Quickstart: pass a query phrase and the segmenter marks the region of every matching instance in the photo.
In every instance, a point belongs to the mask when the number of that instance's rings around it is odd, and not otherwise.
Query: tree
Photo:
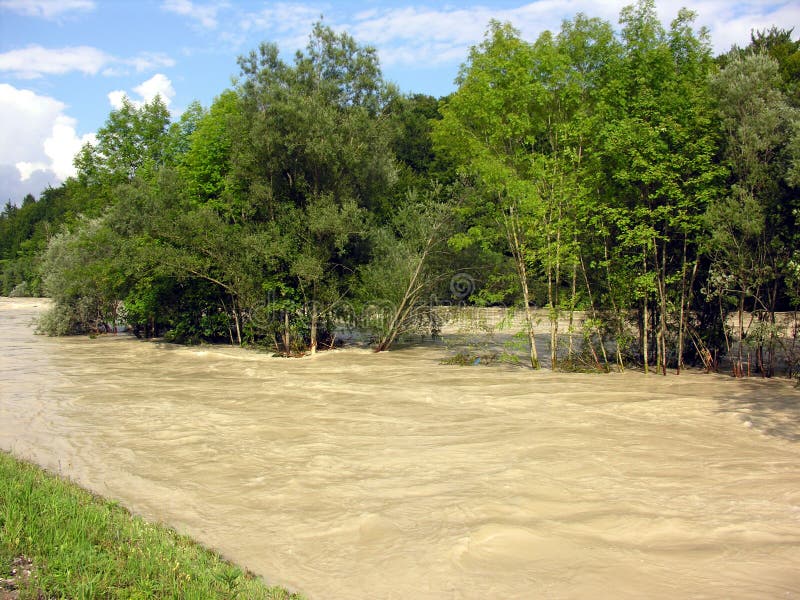
[[[538,299],[549,306],[551,365],[555,368],[558,358],[559,334],[558,325],[562,309],[566,306],[571,315],[576,305],[579,252],[577,223],[579,203],[586,193],[579,176],[596,91],[605,61],[613,49],[613,34],[607,24],[580,16],[573,22],[565,23],[559,38],[545,31],[533,45],[523,41],[512,27],[493,22],[482,45],[473,49],[468,63],[462,67],[458,91],[442,105],[443,120],[435,124],[434,138],[441,150],[456,158],[465,173],[473,177],[484,195],[469,217],[477,224],[452,241],[458,247],[503,243],[512,257],[524,309],[532,366],[538,369],[539,359],[535,343],[535,324],[531,306],[534,301],[531,285],[534,278],[543,280],[545,297]],[[570,290],[566,303],[561,294],[566,280]]]
[[[202,111],[197,116],[194,128],[189,135],[186,152],[180,156],[180,168],[188,183],[190,199],[197,206],[208,205],[229,221],[244,222],[251,218],[254,211],[243,190],[239,189],[231,173],[235,166],[239,141],[248,135],[244,121],[241,99],[233,90],[227,90],[217,97],[208,111]]]
[[[597,183],[606,206],[600,210],[611,237],[608,253],[609,266],[634,282],[629,296],[618,299],[621,308],[635,300],[640,306],[641,355],[647,372],[654,344],[657,369],[665,374],[672,345],[678,371],[683,363],[683,340],[686,327],[690,264],[697,261],[696,235],[700,229],[706,205],[716,194],[720,171],[715,166],[716,137],[711,99],[705,81],[712,66],[707,31],[692,31],[693,13],[682,9],[667,32],[660,24],[652,0],[643,0],[621,12],[623,51],[621,60],[615,63],[603,95],[600,112],[603,122],[597,144],[600,178]]]
[[[414,190],[409,190],[407,201],[396,214],[391,223],[374,231],[374,258],[359,269],[360,288],[358,293],[365,314],[375,311],[368,325],[375,331],[377,339],[376,352],[388,350],[402,334],[425,327],[431,330],[433,317],[428,301],[442,276],[441,256],[445,252],[447,239],[452,231],[452,205],[439,199],[440,188],[421,196]]]
[[[800,112],[789,105],[781,88],[781,80],[777,61],[763,54],[750,54],[732,59],[711,81],[718,100],[724,131],[724,155],[731,174],[729,195],[710,209],[707,217],[710,230],[709,250],[712,256],[712,289],[717,295],[736,294],[740,345],[734,372],[742,375],[742,344],[745,338],[744,314],[747,300],[752,302],[752,309],[773,325],[778,298],[779,280],[790,262],[792,245],[796,238],[794,207],[798,206],[787,186],[792,183],[792,138],[800,125]],[[775,341],[773,336],[767,336],[768,356],[762,370],[770,375],[773,368]]]
[[[290,339],[290,319],[308,322],[306,330],[312,350],[317,349],[320,313],[334,305],[348,287],[347,280],[367,256],[355,242],[362,234],[363,211],[371,211],[379,221],[389,217],[396,173],[390,125],[384,114],[396,91],[383,81],[375,49],[358,45],[348,34],[339,34],[319,23],[313,29],[306,50],[297,53],[291,66],[279,59],[277,46],[266,44],[238,61],[243,74],[237,86],[243,113],[245,135],[233,142],[231,165],[226,184],[234,194],[251,203],[251,220],[272,223],[283,248],[282,255],[285,267],[271,277],[271,290],[279,290],[283,299],[291,297],[303,302],[299,310],[283,310],[284,340]]]
[[[74,160],[79,180],[83,185],[92,187],[104,195],[106,204],[111,201],[110,193],[116,185],[132,181],[136,175],[155,174],[158,168],[165,165],[169,157],[168,133],[170,121],[169,111],[159,95],[151,101],[139,107],[124,96],[121,108],[112,111],[103,127],[98,130],[95,143],[86,143]]]
[[[123,266],[124,260],[121,252],[122,242],[104,219],[95,219],[82,222],[74,231],[66,231],[56,235],[50,241],[43,257],[44,291],[53,301],[54,305],[40,322],[40,330],[50,335],[59,335],[88,332],[104,332],[115,331],[121,301],[124,296],[127,280]]]
[[[455,247],[462,248],[475,244],[494,245],[502,244],[509,249],[513,257],[525,315],[531,366],[538,369],[540,365],[535,340],[535,324],[531,306],[529,270],[533,262],[532,249],[526,235],[540,208],[534,183],[531,179],[529,148],[534,141],[530,133],[536,125],[536,115],[532,115],[528,105],[537,99],[535,84],[528,77],[535,70],[532,47],[520,39],[518,32],[509,25],[493,21],[482,43],[471,50],[469,60],[462,67],[457,80],[459,88],[441,107],[443,119],[434,124],[434,141],[440,151],[452,157],[460,166],[462,172],[473,179],[482,193],[470,216],[475,225],[453,242]]]

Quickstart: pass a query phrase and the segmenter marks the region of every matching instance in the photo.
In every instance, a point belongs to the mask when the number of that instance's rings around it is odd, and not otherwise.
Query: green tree
[[[761,320],[773,325],[781,278],[787,271],[793,246],[797,241],[794,210],[799,206],[795,196],[788,187],[792,182],[792,143],[800,124],[800,113],[789,104],[783,91],[778,62],[764,54],[749,54],[733,59],[710,80],[719,104],[724,133],[724,156],[731,175],[729,195],[708,211],[708,222],[711,233],[709,248],[712,258],[712,290],[719,295],[733,294],[736,298],[740,341],[735,372],[742,374],[742,343],[745,338],[744,312],[748,301]],[[769,336],[766,346],[769,356],[762,363],[763,370],[771,375],[773,369],[775,342],[774,336]]]
[[[283,310],[285,340],[290,339],[291,320],[306,321],[310,348],[317,349],[320,311],[331,307],[348,287],[347,279],[368,256],[355,241],[361,236],[362,210],[372,212],[379,221],[389,216],[397,172],[392,147],[392,130],[385,112],[397,92],[383,81],[375,49],[358,45],[348,34],[335,32],[319,23],[313,29],[306,50],[297,53],[292,66],[280,60],[276,45],[266,44],[238,61],[243,72],[236,89],[240,97],[246,134],[233,141],[228,187],[250,204],[251,220],[272,223],[282,246],[283,268],[270,276],[270,289],[301,301],[302,305],[298,311]]]
[[[541,301],[549,306],[551,365],[557,366],[560,315],[565,306],[572,315],[577,299],[577,278],[580,255],[578,239],[579,207],[587,195],[580,177],[586,142],[591,126],[594,98],[607,57],[613,53],[614,37],[608,24],[578,16],[574,22],[566,22],[558,38],[546,31],[534,44],[525,43],[511,26],[493,22],[483,44],[473,49],[468,63],[462,67],[458,91],[442,106],[443,120],[435,124],[434,138],[441,150],[456,158],[465,173],[473,177],[484,196],[471,206],[468,217],[474,224],[452,240],[458,249],[476,244],[507,248],[513,258],[526,319],[532,367],[540,366],[535,343],[532,284],[540,280],[545,291]],[[564,284],[571,291],[563,297]]]
[[[680,369],[683,359],[684,332],[686,328],[690,265],[698,260],[697,238],[707,203],[715,196],[720,172],[714,163],[716,144],[713,107],[706,80],[712,66],[707,32],[692,30],[693,12],[681,10],[668,31],[660,25],[653,1],[644,0],[621,11],[623,53],[605,85],[600,114],[604,124],[598,135],[599,177],[598,186],[606,207],[599,209],[610,238],[605,259],[611,263],[607,266],[634,284],[626,287],[629,295],[618,298],[617,307],[624,310],[636,301],[640,307],[641,355],[647,372],[654,344],[657,370],[666,372],[669,346],[674,348],[676,366]],[[609,276],[609,284],[620,282],[620,276]]]
[[[464,174],[473,179],[481,193],[468,217],[475,224],[451,242],[454,248],[461,249],[476,244],[508,248],[513,257],[525,315],[531,366],[537,369],[540,365],[535,340],[535,322],[531,307],[532,302],[529,271],[533,262],[533,249],[526,235],[536,223],[540,208],[535,182],[531,180],[530,135],[536,124],[536,115],[532,115],[528,106],[537,99],[535,82],[530,81],[530,73],[536,70],[532,47],[523,41],[510,25],[492,22],[483,42],[471,50],[468,61],[462,67],[457,80],[460,88],[441,106],[442,120],[434,124],[434,141],[440,151],[455,160]]]
[[[120,108],[112,111],[103,127],[97,131],[95,143],[86,143],[75,159],[79,182],[92,191],[94,203],[101,209],[113,202],[113,191],[115,186],[132,181],[136,175],[153,177],[159,168],[167,164],[169,157],[169,133],[170,118],[169,111],[159,95],[139,108],[125,96]]]
[[[40,330],[50,335],[59,335],[88,332],[115,332],[120,308],[120,303],[125,294],[127,281],[122,250],[123,243],[104,219],[98,219],[83,221],[75,230],[62,232],[52,237],[43,258],[44,291],[53,301],[53,307],[40,319]]]
[[[441,189],[437,188],[423,195],[413,190],[409,190],[407,200],[390,223],[373,231],[374,258],[359,269],[360,286],[358,292],[362,313],[369,316],[367,325],[375,332],[377,340],[375,352],[389,350],[399,337],[405,333],[422,329],[435,329],[435,316],[431,311],[430,300],[447,269],[442,267],[442,257],[446,254],[447,240],[452,232],[453,205],[440,199]]]

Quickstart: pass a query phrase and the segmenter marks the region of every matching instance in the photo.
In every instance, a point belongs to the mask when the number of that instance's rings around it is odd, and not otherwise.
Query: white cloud
[[[27,16],[42,17],[48,19],[53,19],[69,12],[78,11],[92,11],[95,7],[95,2],[92,0],[0,0],[0,8],[6,9]]]
[[[256,12],[250,12],[241,14],[238,19],[236,33],[228,35],[232,40],[241,41],[237,36],[240,32],[248,33],[266,34],[268,39],[276,43],[282,51],[292,51],[303,48],[307,45],[309,34],[314,23],[318,21],[325,12],[325,8],[321,6],[291,2],[276,2]]]
[[[86,142],[94,143],[96,139],[94,134],[87,134],[79,137],[76,132],[77,121],[73,118],[63,115],[59,115],[53,125],[50,137],[44,140],[43,146],[44,151],[50,162],[49,169],[53,171],[59,179],[63,180],[75,174],[75,169],[73,163],[75,156]]]
[[[149,102],[159,95],[168,107],[176,93],[169,78],[162,74],[158,73],[138,86],[134,88],[134,91],[141,96],[145,103]]]
[[[793,2],[766,2],[751,0],[733,5],[723,0],[701,0],[692,5],[692,9],[699,13],[697,23],[709,27],[715,53],[727,52],[734,44],[744,47],[750,43],[750,35],[752,30],[767,30],[773,26],[789,29],[795,27],[793,38],[797,38],[800,21],[800,4]],[[676,0],[670,0],[673,15],[677,13],[680,3]]]
[[[6,71],[17,77],[29,79],[41,77],[45,75],[61,75],[73,72],[79,72],[89,75],[95,75],[100,72],[105,75],[121,75],[127,67],[132,67],[138,72],[159,68],[174,66],[175,61],[162,53],[143,53],[131,58],[118,58],[91,46],[79,46],[60,48],[47,48],[37,45],[31,45],[24,48],[12,50],[0,55],[0,71]],[[121,72],[119,66],[124,67]]]
[[[470,47],[481,41],[491,19],[510,23],[519,30],[523,38],[534,41],[543,30],[558,31],[564,18],[571,18],[579,12],[609,20],[615,25],[622,5],[630,4],[632,0],[609,0],[603,1],[581,0],[541,0],[524,4],[514,8],[500,9],[484,6],[433,8],[421,6],[410,6],[383,11],[369,10],[354,15],[352,22],[342,26],[362,43],[371,43],[378,48],[383,64],[434,66],[461,62],[467,58]]]
[[[153,53],[143,52],[133,58],[120,60],[120,62],[134,67],[139,73],[155,69],[167,67],[171,67],[175,65],[175,61],[163,53]]]
[[[242,18],[240,24],[245,29],[262,30],[292,35],[303,34],[307,37],[313,23],[318,20],[323,12],[320,8],[300,3],[277,2],[266,8],[254,13],[249,13]]]
[[[220,2],[202,5],[194,3],[190,0],[164,0],[162,7],[163,10],[183,16],[187,16],[196,21],[205,29],[215,29],[218,24],[217,14],[221,10],[228,7],[228,2]]]
[[[231,8],[237,17],[227,20],[219,19],[217,39],[239,45],[256,34],[277,43],[284,52],[305,47],[311,26],[324,14],[326,23],[338,30],[347,31],[360,42],[376,46],[384,66],[433,67],[457,64],[466,60],[470,47],[480,43],[491,19],[511,22],[526,40],[535,40],[544,30],[559,31],[563,19],[571,19],[579,12],[608,21],[617,30],[620,10],[634,0],[542,0],[522,2],[516,6],[497,8],[487,1],[482,4],[421,2],[400,6],[396,3],[364,3],[365,9],[343,17],[341,11],[331,12],[331,3],[323,0],[289,1],[269,3],[259,10],[237,10],[235,3]],[[786,27],[800,22],[800,4],[787,0],[743,0],[735,2],[724,0],[657,0],[657,14],[667,28],[680,9],[687,4],[698,14],[695,27],[707,26],[711,31],[715,53],[728,51],[732,43],[747,45],[751,29],[763,29],[775,25]],[[196,9],[197,5],[187,0],[172,0],[169,4],[181,5],[188,15],[189,7]]]
[[[94,140],[93,134],[79,136],[76,129],[77,121],[65,114],[66,105],[53,98],[39,95],[29,90],[19,89],[3,82],[0,86],[0,166],[4,174],[4,185],[13,187],[14,181],[9,181],[9,166],[14,166],[18,174],[16,183],[46,180],[55,184],[76,173],[72,161],[84,143]]]
[[[111,105],[114,109],[120,109],[123,105],[123,99],[127,97],[134,105],[139,107],[150,102],[158,95],[168,108],[176,94],[176,92],[170,79],[163,74],[159,73],[132,89],[140,98],[134,98],[123,90],[116,90],[109,93],[108,98]]]
[[[57,49],[49,49],[36,45],[30,45],[25,48],[13,50],[0,55],[0,71],[9,71],[21,78],[35,78],[44,75],[59,75],[74,71],[90,75],[95,75],[107,64],[113,60],[111,56],[95,48],[87,46],[68,47]]]
[[[113,108],[117,110],[123,107],[123,100],[129,95],[123,90],[115,90],[108,93],[107,95],[109,102]]]

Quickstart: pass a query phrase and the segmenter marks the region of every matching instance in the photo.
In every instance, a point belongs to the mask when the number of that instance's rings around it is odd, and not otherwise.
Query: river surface
[[[736,380],[722,375],[564,374],[502,366],[440,366],[443,350],[430,347],[376,354],[359,350],[327,352],[306,360],[281,359],[232,348],[182,347],[118,337],[53,339],[34,335],[30,324],[43,301],[0,299],[0,447],[35,461],[125,505],[143,516],[170,524],[277,584],[283,584],[314,599],[719,598],[800,598],[800,392],[785,380]]]

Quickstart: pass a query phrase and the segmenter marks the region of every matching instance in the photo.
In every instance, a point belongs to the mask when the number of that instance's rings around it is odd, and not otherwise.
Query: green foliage
[[[374,258],[359,268],[359,285],[356,296],[363,314],[367,316],[364,325],[372,331],[377,340],[377,351],[387,350],[400,335],[415,331],[429,331],[436,329],[435,318],[430,309],[430,298],[434,293],[444,270],[441,263],[452,223],[452,206],[438,197],[441,190],[437,188],[422,194],[410,189],[406,204],[397,212],[391,223],[373,232]]]
[[[729,311],[756,311],[759,322],[772,324],[775,311],[800,304],[800,199],[800,127],[796,77],[800,43],[780,28],[754,33],[751,45],[712,60],[708,31],[694,26],[694,13],[681,9],[668,28],[660,23],[653,0],[642,0],[621,10],[619,33],[607,22],[581,14],[528,41],[510,24],[493,21],[458,73],[458,90],[444,100],[416,94],[402,95],[383,79],[375,49],[317,22],[306,47],[287,62],[269,42],[239,59],[240,77],[206,109],[195,103],[173,124],[161,99],[142,106],[125,101],[77,158],[78,177],[0,213],[0,283],[3,293],[51,293],[56,304],[40,327],[56,334],[103,330],[124,318],[138,335],[165,335],[174,341],[258,344],[292,356],[330,343],[338,314],[371,327],[379,349],[389,348],[403,332],[437,329],[431,302],[519,305],[526,322],[525,339],[534,368],[542,364],[535,348],[542,329],[532,307],[547,307],[551,367],[609,369],[609,361],[680,368],[687,359],[708,366],[732,346],[726,324]],[[579,336],[573,318],[579,308],[587,312],[582,345],[564,341]],[[448,272],[470,278],[466,293],[449,287]]]
[[[158,97],[138,108],[125,96],[122,101],[122,107],[111,112],[105,124],[96,133],[96,143],[87,143],[75,159],[79,181],[88,186],[99,186],[108,191],[116,185],[131,181],[135,175],[155,174],[159,167],[167,165],[169,160],[167,137],[170,120],[169,112],[162,98]]]

